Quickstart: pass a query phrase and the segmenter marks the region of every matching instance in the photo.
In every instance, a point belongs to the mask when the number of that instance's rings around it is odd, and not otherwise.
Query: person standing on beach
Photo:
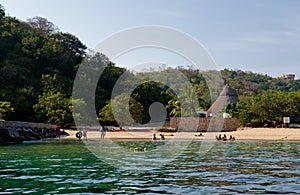
[[[106,134],[106,128],[103,126],[102,125],[100,130],[101,134],[101,139],[105,139],[104,138]]]
[[[87,140],[87,129],[84,129],[83,132],[83,136],[84,140]]]
[[[60,138],[60,134],[61,134],[60,130],[60,126],[57,126],[55,132],[56,133],[56,137]]]
[[[47,129],[44,127],[42,130],[42,137],[45,139],[47,136]]]

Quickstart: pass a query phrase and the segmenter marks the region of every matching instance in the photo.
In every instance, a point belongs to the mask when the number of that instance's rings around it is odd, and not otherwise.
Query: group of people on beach
[[[160,139],[157,138],[155,132],[152,136],[152,140],[165,140],[165,138],[163,134],[159,134],[160,138]]]
[[[228,139],[226,135],[227,134],[223,134],[223,137],[220,133],[218,137],[217,135],[216,138],[218,141],[230,141],[234,142],[236,139],[231,134]],[[87,129],[82,130],[84,131],[80,131],[76,133],[76,137],[79,139],[81,139],[82,136],[84,140],[87,140]],[[162,134],[161,133],[159,134],[160,138],[156,137],[156,133],[153,133],[152,136],[152,140],[165,140],[165,136]],[[101,135],[101,139],[104,139],[106,134],[107,129],[105,127],[101,126],[100,131]],[[200,131],[200,134],[194,136],[203,136],[203,135]],[[57,133],[60,132],[60,128],[59,131],[57,128]],[[56,135],[59,137],[59,134]]]
[[[218,135],[220,136],[216,136],[216,139],[219,141],[235,141],[236,140],[235,137],[234,138],[231,134],[229,138],[228,139],[225,133],[223,136],[223,138],[221,134]]]
[[[83,136],[83,140],[87,140],[88,129],[87,131],[87,129],[83,129],[83,130],[76,133],[76,137],[79,139],[81,139]],[[106,134],[107,128],[103,126],[101,126],[100,129],[101,137],[99,138],[104,139]]]
[[[55,130],[55,136],[56,138],[60,138],[61,134],[61,130],[60,126],[57,126]],[[45,139],[47,138],[48,134],[49,133],[47,128],[45,127],[43,128],[42,129],[42,138]]]

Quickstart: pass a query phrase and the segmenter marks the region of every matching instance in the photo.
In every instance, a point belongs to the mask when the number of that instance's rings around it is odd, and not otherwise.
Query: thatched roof
[[[218,98],[217,99],[207,111],[208,115],[212,113],[213,114],[217,114],[222,111],[227,104],[234,103],[238,101],[238,96],[232,88],[227,85],[225,85]]]

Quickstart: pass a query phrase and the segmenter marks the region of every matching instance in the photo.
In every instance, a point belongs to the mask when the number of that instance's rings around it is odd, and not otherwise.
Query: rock
[[[42,135],[33,130],[34,129],[28,128],[22,128],[20,127],[16,129],[17,131],[20,135],[21,136],[25,138],[23,139],[27,141],[38,140],[42,139]]]
[[[46,138],[55,138],[56,137],[55,130],[56,129],[47,129]],[[40,131],[42,131],[41,129]]]
[[[42,130],[38,128],[16,127],[17,128],[11,127],[2,127],[4,126],[0,127],[0,144],[11,143],[21,143],[24,141],[30,141],[39,140],[43,138],[42,134]],[[53,138],[57,135],[55,135],[55,130],[53,129],[47,129],[47,138]]]
[[[0,137],[2,141],[3,139],[3,143],[22,143],[20,142],[24,141],[24,137],[20,135],[16,129],[9,127],[0,127]]]

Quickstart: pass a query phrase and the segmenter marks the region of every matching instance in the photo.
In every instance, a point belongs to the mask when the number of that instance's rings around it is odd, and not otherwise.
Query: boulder
[[[31,141],[43,139],[42,130],[41,128],[21,127],[22,126],[15,127],[7,126],[9,127],[4,126],[0,126],[0,144],[11,143],[21,143],[24,141]],[[55,130],[56,129],[47,129],[47,132],[46,137],[48,138],[52,138],[56,137]],[[68,135],[68,133],[64,131],[61,131],[61,135]]]
[[[24,140],[29,141],[35,140],[39,140],[42,139],[42,135],[30,128],[24,128],[20,127],[16,129],[17,131],[20,135],[20,136],[24,137]]]
[[[22,143],[20,142],[24,141],[24,137],[19,134],[17,130],[11,127],[0,127],[0,137],[2,141],[3,139],[3,143]]]

